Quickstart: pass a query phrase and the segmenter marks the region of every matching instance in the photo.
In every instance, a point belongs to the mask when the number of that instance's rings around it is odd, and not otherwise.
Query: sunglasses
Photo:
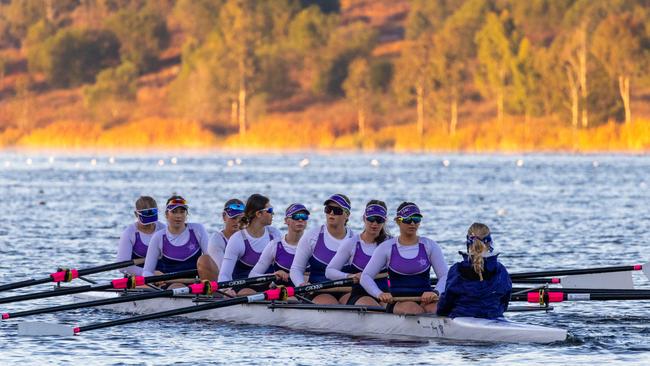
[[[422,218],[423,217],[417,216],[410,216],[406,218],[399,218],[399,220],[400,222],[408,225],[414,223],[414,224],[418,224],[421,222]]]
[[[274,214],[274,212],[273,207],[267,207],[269,208],[265,208],[258,211],[259,212],[261,211],[266,212],[272,215]]]
[[[157,216],[158,214],[158,209],[156,208],[147,208],[149,209],[136,210],[136,214],[139,216],[144,217],[150,217]]]
[[[305,213],[296,213],[290,216],[292,220],[301,221],[307,221],[309,217],[309,215]]]
[[[242,213],[245,209],[245,207],[243,204],[233,203],[226,206],[226,209],[228,209],[236,211],[242,211]]]
[[[381,224],[385,223],[386,219],[382,217],[378,216],[368,216],[370,217],[366,217],[366,219],[368,222]]]
[[[172,205],[187,205],[187,203],[185,199],[179,198],[175,198],[177,199],[173,199],[167,202],[167,206]]]
[[[332,214],[338,216],[343,215],[344,211],[344,208],[328,205],[324,207],[324,212],[327,214]]]

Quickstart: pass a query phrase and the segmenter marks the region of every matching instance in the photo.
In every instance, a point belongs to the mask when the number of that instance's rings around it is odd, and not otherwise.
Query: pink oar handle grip
[[[76,269],[64,269],[50,274],[51,279],[55,282],[69,282],[73,280],[74,279],[79,277],[78,272]]]
[[[136,276],[134,277],[129,277],[117,279],[111,281],[113,289],[130,289],[146,284],[144,276]]]
[[[212,293],[218,289],[219,287],[217,282],[213,281],[204,281],[200,283],[192,284],[188,285],[191,294],[199,294],[208,295]]]
[[[547,293],[548,297],[548,302],[563,302],[564,300],[564,294],[561,292],[549,292]],[[530,303],[544,303],[544,299],[540,299],[540,293],[538,292],[529,292],[527,295],[527,301]]]

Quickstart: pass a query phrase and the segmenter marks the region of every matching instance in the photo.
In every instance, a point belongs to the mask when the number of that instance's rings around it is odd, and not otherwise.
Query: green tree
[[[98,118],[109,122],[113,122],[125,117],[125,109],[128,108],[137,97],[137,85],[136,85],[138,73],[137,67],[132,62],[125,62],[117,67],[103,70],[97,76],[95,84],[84,88],[84,103],[86,107],[93,111]]]
[[[151,70],[158,66],[159,54],[163,50],[168,46],[170,37],[164,16],[152,7],[147,6],[137,11],[128,8],[124,8],[108,18],[106,25],[117,37],[121,43],[120,52],[122,61],[129,61],[135,64],[141,72],[146,72]]]
[[[611,78],[618,81],[619,93],[624,107],[626,124],[631,123],[630,92],[630,80],[643,70],[642,65],[647,53],[642,44],[645,31],[641,22],[630,13],[612,14],[599,24],[594,34],[593,46],[593,52],[600,61]]]
[[[363,139],[366,135],[367,121],[372,93],[370,67],[368,61],[363,58],[357,58],[349,66],[348,76],[343,85],[346,96],[355,107],[357,111],[357,117],[359,137]]]
[[[219,16],[220,9],[223,5],[224,0],[179,0],[175,5],[173,11],[174,18],[178,21],[181,27],[186,34],[192,37],[200,42],[204,42],[210,33],[216,29]]]
[[[483,94],[487,97],[496,96],[497,112],[497,120],[501,124],[504,118],[504,101],[507,90],[512,83],[512,70],[511,66],[515,57],[512,35],[507,26],[508,18],[507,12],[502,13],[501,17],[490,11],[487,16],[484,26],[477,34],[476,41],[478,48],[478,62],[479,66],[476,76],[477,83]]]
[[[111,32],[68,28],[58,31],[54,36],[49,38],[40,46],[45,48],[45,52],[39,53],[45,59],[33,60],[36,69],[45,73],[46,77],[51,84],[58,87],[69,87],[93,81],[97,73],[102,69],[116,64],[119,58],[119,42]]]

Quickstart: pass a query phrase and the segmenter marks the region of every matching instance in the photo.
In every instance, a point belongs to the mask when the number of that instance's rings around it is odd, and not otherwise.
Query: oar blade
[[[626,271],[624,272],[617,272],[601,273],[577,275],[572,275],[561,278],[561,284],[563,288],[579,288],[602,289],[634,289],[634,285],[631,271]]]
[[[650,262],[646,263],[645,262],[642,266],[642,270],[647,279],[650,279]]]
[[[74,328],[66,325],[42,322],[23,322],[18,325],[18,335],[21,336],[74,336]]]

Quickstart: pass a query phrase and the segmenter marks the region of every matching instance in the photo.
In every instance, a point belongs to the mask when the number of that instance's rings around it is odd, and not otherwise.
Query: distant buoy
[[[32,160],[33,159],[29,158],[27,159],[26,160],[26,164],[28,165],[32,165]]]
[[[114,157],[110,157],[109,160],[109,164],[113,164],[115,163],[115,159]]]
[[[79,168],[80,167],[80,163],[78,162],[75,163],[75,168]]]
[[[310,160],[308,158],[304,158],[299,162],[299,166],[302,168],[303,168],[309,165],[310,164]]]
[[[90,163],[92,166],[96,166],[97,165],[97,161],[96,159],[92,159]]]
[[[445,160],[442,161],[442,165],[445,167],[451,166],[450,165],[450,161],[445,159]]]
[[[373,159],[370,161],[370,165],[374,167],[378,167],[380,164],[378,160],[377,159]]]
[[[230,167],[234,166],[234,161],[232,160],[228,160],[227,162],[227,166]]]
[[[237,165],[241,165],[242,164],[242,160],[240,158],[236,158],[235,161],[235,162]]]
[[[593,167],[595,168],[599,167],[600,163],[597,161],[593,161],[592,164]]]
[[[518,167],[522,167],[524,165],[524,161],[522,159],[518,159],[516,162],[516,166]]]
[[[158,164],[159,166],[163,166],[164,164],[164,160],[160,159],[159,161],[158,159]]]
[[[496,213],[499,216],[505,216],[507,212],[504,208],[499,208]]]
[[[644,182],[642,182],[639,184],[640,188],[641,188],[645,189],[647,186],[648,185]]]
[[[170,163],[174,165],[177,164],[177,160],[178,161],[176,157],[172,157],[170,161],[172,162]]]
[[[53,156],[50,156],[48,160],[50,164],[54,163],[55,159]]]
[[[11,163],[10,161],[5,161],[4,164],[5,167],[10,167]]]

